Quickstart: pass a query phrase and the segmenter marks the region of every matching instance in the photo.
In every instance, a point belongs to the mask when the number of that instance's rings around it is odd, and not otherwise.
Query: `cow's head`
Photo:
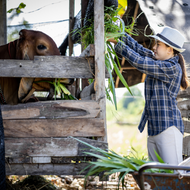
[[[28,30],[24,29],[19,32],[20,37],[17,42],[17,48],[16,59],[33,60],[35,55],[42,56],[60,55],[60,52],[52,38],[42,32],[38,31]],[[23,102],[28,101],[31,95],[29,92],[31,92],[32,86],[33,84],[34,78],[22,78],[20,82],[18,93],[18,98],[20,102]],[[65,79],[65,84],[72,84],[74,80],[72,79]],[[40,79],[35,79],[37,81],[42,80]],[[51,89],[51,85],[47,86]],[[47,79],[50,80],[52,79]]]
[[[55,43],[52,39],[52,38],[42,32],[38,31],[28,30],[24,29],[19,32],[20,37],[17,44],[17,59],[30,59],[30,60],[34,59],[34,56],[37,55],[41,56],[56,55],[60,55],[60,53]]]

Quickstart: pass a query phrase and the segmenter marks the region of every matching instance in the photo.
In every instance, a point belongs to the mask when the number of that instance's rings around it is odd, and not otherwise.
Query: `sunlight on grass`
[[[118,153],[124,155],[128,155],[132,149],[135,149],[138,153],[140,157],[147,157],[148,153],[147,152],[147,130],[146,126],[143,132],[144,133],[140,133],[138,129],[138,124],[139,124],[143,109],[144,109],[144,99],[139,92],[137,87],[133,87],[131,88],[133,91],[134,97],[129,96],[126,92],[120,99],[118,102],[118,110],[116,111],[113,104],[107,100],[106,105],[106,111],[107,125],[108,141],[109,149],[113,150]]]

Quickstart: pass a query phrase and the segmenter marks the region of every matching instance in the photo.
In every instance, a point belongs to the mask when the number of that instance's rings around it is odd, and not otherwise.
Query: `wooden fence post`
[[[104,139],[105,143],[107,140],[107,136],[106,117],[106,107],[105,88],[105,57],[104,38],[104,1],[96,0],[94,0],[94,32],[95,52],[95,83],[96,97],[96,101],[98,101],[101,109],[100,116],[100,117],[104,119],[105,133]]]
[[[73,52],[73,43],[71,37],[72,33],[71,35],[72,28],[73,30],[74,18],[74,12],[75,4],[75,0],[70,0],[69,3],[69,56],[71,56]]]
[[[6,0],[0,0],[0,45],[6,44],[7,42],[7,27],[6,29],[7,25],[6,12]]]

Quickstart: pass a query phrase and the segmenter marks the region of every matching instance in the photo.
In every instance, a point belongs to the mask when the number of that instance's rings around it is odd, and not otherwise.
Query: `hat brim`
[[[176,50],[181,53],[185,51],[185,49],[181,48],[176,48],[176,47],[171,45],[162,39],[155,35],[153,35],[149,36],[164,43]]]

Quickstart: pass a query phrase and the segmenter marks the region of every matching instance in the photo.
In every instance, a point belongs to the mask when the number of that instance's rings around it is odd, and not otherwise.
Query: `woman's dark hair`
[[[182,54],[176,50],[174,49],[173,48],[174,55],[178,55],[179,57],[178,63],[180,64],[182,71],[182,77],[180,87],[181,85],[181,89],[186,90],[189,85],[189,81],[188,79],[186,70],[185,65],[185,60]],[[169,46],[166,44],[164,44],[168,47],[171,47]]]
[[[189,85],[189,80],[188,79],[186,70],[185,65],[185,61],[183,55],[181,53],[174,49],[174,55],[178,55],[179,57],[178,63],[180,64],[182,71],[181,87],[183,90],[187,89],[187,88]]]

